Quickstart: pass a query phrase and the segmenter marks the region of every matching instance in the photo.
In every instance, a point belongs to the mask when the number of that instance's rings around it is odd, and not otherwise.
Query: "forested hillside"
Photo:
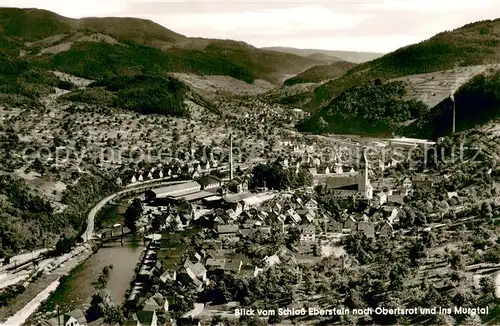
[[[259,49],[245,43],[229,40],[213,40],[198,38],[188,38],[148,20],[132,18],[93,18],[71,19],[44,10],[32,9],[0,8],[0,47],[8,48],[17,56],[21,49],[29,59],[38,62],[45,68],[56,69],[82,77],[98,79],[141,73],[164,75],[169,72],[186,72],[204,75],[227,75],[251,83],[256,79],[263,79],[273,82],[278,82],[284,74],[296,74],[322,61],[291,54]]]
[[[30,63],[25,60],[15,58],[0,52],[0,103],[6,103],[17,106],[33,106],[39,104],[38,98],[42,95],[54,92],[54,87],[60,82],[58,78],[51,73],[35,67]]]
[[[312,92],[302,94],[307,99],[305,107],[312,110],[318,109],[330,102],[332,98],[340,95],[343,91],[371,80],[377,79],[386,80],[413,74],[424,73],[450,69],[459,66],[463,66],[495,63],[500,61],[500,19],[471,23],[452,31],[443,32],[425,41],[399,49],[380,58],[360,64],[341,77],[319,86]]]
[[[30,188],[20,179],[2,174],[0,178],[0,241],[2,256],[18,252],[24,249],[31,249],[55,245],[61,234],[71,237],[76,237],[84,228],[88,209],[100,198],[115,190],[115,185],[98,176],[85,176],[77,184],[66,191],[63,202],[69,206],[64,213],[55,213],[49,202]]]
[[[349,134],[349,133],[380,136],[390,135],[394,131],[398,129],[401,123],[409,120],[418,118],[429,109],[422,102],[404,99],[405,93],[405,84],[399,81],[387,83],[376,80],[350,89],[344,92],[316,114],[297,125],[298,130],[308,132]]]
[[[319,82],[339,77],[346,73],[350,69],[356,66],[356,64],[348,62],[342,61],[335,62],[325,65],[320,65],[312,67],[297,75],[284,81],[284,85],[288,85],[286,86],[302,83],[319,83]]]

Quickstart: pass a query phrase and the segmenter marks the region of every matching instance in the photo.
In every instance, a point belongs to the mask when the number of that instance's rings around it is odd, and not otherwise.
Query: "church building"
[[[326,180],[326,187],[331,190],[335,198],[342,199],[354,198],[360,200],[371,200],[373,197],[373,189],[370,183],[369,176],[369,168],[365,153],[363,152],[360,162],[360,167],[358,173],[354,175],[352,173],[344,174],[330,174]]]

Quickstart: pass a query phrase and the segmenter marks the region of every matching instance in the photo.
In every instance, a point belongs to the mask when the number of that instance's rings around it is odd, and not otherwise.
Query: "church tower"
[[[363,150],[360,162],[360,167],[358,173],[358,191],[364,195],[367,199],[371,199],[373,196],[373,189],[370,183],[369,177],[368,162],[366,158],[366,155],[364,150]]]

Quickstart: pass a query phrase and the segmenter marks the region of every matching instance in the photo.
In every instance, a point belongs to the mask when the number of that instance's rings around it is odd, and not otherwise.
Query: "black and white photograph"
[[[0,0],[0,326],[331,326],[380,325],[465,326],[500,325],[500,157],[500,0]]]

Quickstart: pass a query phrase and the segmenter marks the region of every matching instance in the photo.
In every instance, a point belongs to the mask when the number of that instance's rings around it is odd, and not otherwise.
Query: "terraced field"
[[[456,68],[451,70],[440,71],[431,73],[411,75],[399,78],[393,79],[390,81],[403,81],[408,83],[407,92],[407,97],[416,99],[421,101],[431,108],[434,107],[459,89],[463,85],[473,78],[473,77],[483,73],[490,69],[500,70],[500,64],[491,64],[487,65],[480,65]]]

